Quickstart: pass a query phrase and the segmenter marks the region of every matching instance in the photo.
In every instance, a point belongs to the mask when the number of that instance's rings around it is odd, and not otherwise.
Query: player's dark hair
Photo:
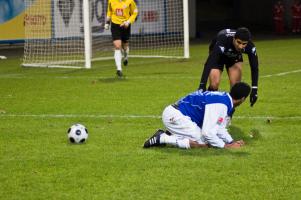
[[[238,100],[243,98],[243,97],[247,98],[250,93],[251,89],[251,88],[247,83],[241,82],[237,82],[239,83],[234,84],[231,89],[230,91],[230,95],[233,99]]]
[[[235,39],[239,39],[243,41],[249,41],[251,38],[251,34],[248,28],[244,27],[241,27],[237,29],[234,37]]]

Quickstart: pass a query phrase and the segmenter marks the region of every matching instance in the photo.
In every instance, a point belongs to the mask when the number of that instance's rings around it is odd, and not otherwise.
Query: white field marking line
[[[84,115],[78,114],[0,114],[0,117],[24,117],[43,118],[80,118],[78,117],[87,118],[159,118],[157,119],[161,118],[161,116],[151,115],[104,115],[100,114],[96,115],[92,114],[93,115],[86,114],[88,115],[82,114]]]
[[[267,119],[282,120],[301,120],[301,116],[293,116],[289,117],[283,116],[285,117],[273,116],[234,116],[234,120],[235,118],[242,119]]]
[[[197,79],[201,78],[198,76],[152,76],[147,75],[143,76],[136,76],[126,77],[126,79],[146,79],[144,78],[151,79]],[[108,77],[102,76],[95,77],[89,76],[57,76],[51,77],[51,76],[48,78],[63,79],[90,79],[103,80],[108,79],[115,78],[115,76],[106,76]],[[0,78],[6,78],[25,79],[29,79],[38,78],[38,77],[37,76],[29,75],[29,76],[22,74],[2,74],[1,76],[0,74]],[[276,74],[272,74],[260,76],[260,78],[268,78],[278,76],[284,76],[290,74],[296,73],[300,73],[301,71],[301,69],[297,70],[296,70],[278,73]],[[46,77],[44,76],[40,76],[39,78],[44,78]]]
[[[267,75],[261,76],[259,77],[262,78],[267,78],[275,76],[284,76],[288,74],[297,73],[301,72],[301,69],[297,70],[296,70],[284,72],[280,73]]]
[[[111,114],[107,115],[101,114],[90,114],[92,115],[86,114],[6,114],[2,113],[1,115],[0,113],[0,117],[23,117],[42,118],[134,118],[141,119],[146,118],[161,119],[161,116],[157,115],[115,115]],[[258,120],[267,119],[271,119],[278,120],[276,119],[287,120],[301,120],[301,116],[282,117],[276,116],[234,116],[234,118],[241,119],[260,119]]]
[[[38,76],[40,77],[34,76],[25,76],[21,74],[15,74],[9,75],[0,75],[0,78],[4,78],[23,79],[30,79],[39,78],[43,79],[45,78],[49,78],[54,79],[52,78],[59,79],[82,79],[99,80],[114,79],[115,77],[114,75],[110,76],[99,76],[95,77],[89,76],[53,76],[55,77],[47,76]],[[166,79],[199,79],[199,76],[192,77],[192,76],[152,76],[147,75],[143,76],[135,76],[125,77],[125,79]]]
[[[1,96],[0,94],[0,98],[5,99],[14,98],[13,95],[9,94],[10,95],[5,95]]]

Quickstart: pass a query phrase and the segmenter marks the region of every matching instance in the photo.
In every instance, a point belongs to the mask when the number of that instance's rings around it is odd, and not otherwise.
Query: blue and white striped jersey
[[[214,147],[223,148],[226,143],[231,143],[233,140],[226,127],[228,118],[230,114],[233,110],[233,104],[232,99],[229,93],[223,92],[211,92],[207,91],[205,92],[198,91],[191,93],[177,102],[179,111],[184,115],[190,117],[192,121],[196,123],[201,129],[201,134],[205,139],[207,143]]]
[[[227,112],[228,117],[232,111],[233,107],[232,99],[228,93],[224,92],[220,92],[214,91],[216,92],[208,91],[204,92],[198,91],[194,91],[196,92],[191,93],[177,102],[179,109],[184,116],[189,116],[193,122],[194,122],[199,125],[198,126],[202,128],[204,118],[205,106],[211,104],[223,104],[227,107]]]

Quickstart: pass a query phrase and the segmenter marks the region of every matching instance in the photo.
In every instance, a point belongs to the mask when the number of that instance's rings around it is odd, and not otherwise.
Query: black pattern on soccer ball
[[[81,135],[81,131],[80,130],[76,130],[75,134],[76,132],[76,135]]]
[[[71,137],[69,139],[71,143],[75,143],[75,139]]]

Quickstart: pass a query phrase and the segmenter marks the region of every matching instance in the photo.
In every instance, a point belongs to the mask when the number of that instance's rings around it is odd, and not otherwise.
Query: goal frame
[[[90,23],[90,5],[89,0],[83,0],[82,13],[83,13],[84,39],[84,66],[60,65],[62,64],[54,62],[52,63],[46,63],[30,64],[32,63],[27,64],[23,63],[22,66],[27,67],[37,67],[60,68],[83,68],[90,69],[93,61],[105,60],[109,60],[114,58],[112,57],[104,57],[92,58],[92,35]],[[185,58],[186,59],[190,58],[189,45],[189,14],[188,12],[189,8],[188,4],[188,0],[182,0],[183,6],[183,42],[184,42],[183,47],[183,56],[177,56],[143,55],[129,55],[129,57],[138,58],[174,58],[181,59]],[[78,60],[74,60],[75,63]]]

